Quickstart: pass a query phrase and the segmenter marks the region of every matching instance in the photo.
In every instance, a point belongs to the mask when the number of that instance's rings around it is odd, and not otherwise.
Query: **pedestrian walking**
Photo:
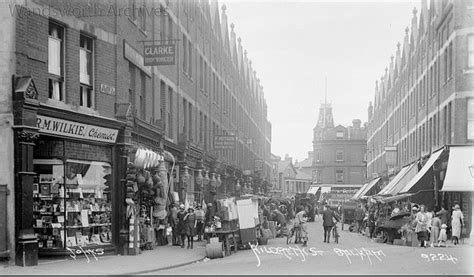
[[[333,211],[330,209],[329,205],[325,205],[323,209],[322,215],[323,219],[324,239],[324,243],[330,243],[330,239],[332,227],[334,226],[334,222],[338,220],[335,215]]]
[[[196,216],[194,212],[193,208],[189,208],[184,218],[187,240],[187,248],[189,249],[193,249],[193,242],[196,231],[196,224],[197,226]]]
[[[371,238],[375,237],[374,236],[375,230],[376,225],[375,212],[374,210],[370,210],[368,218],[369,236]]]
[[[438,215],[434,215],[433,220],[432,218],[431,227],[430,242],[431,247],[433,247],[438,244],[438,238],[440,233],[441,225],[441,221]]]
[[[456,204],[453,208],[452,216],[451,217],[452,235],[452,239],[454,243],[456,246],[459,242],[459,238],[461,238],[461,231],[463,224],[463,215],[461,210],[459,204]]]
[[[416,218],[416,224],[415,233],[417,233],[418,240],[421,242],[419,247],[427,247],[426,242],[428,239],[428,233],[427,229],[428,217],[425,211],[426,207],[423,205],[420,206],[420,211],[417,213]]]

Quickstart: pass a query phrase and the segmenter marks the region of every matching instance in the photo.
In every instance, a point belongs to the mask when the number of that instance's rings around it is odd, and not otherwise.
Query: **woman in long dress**
[[[451,220],[452,232],[452,237],[455,245],[459,243],[459,239],[461,235],[461,229],[463,225],[463,215],[459,205],[457,204],[456,204],[453,209]]]
[[[415,233],[417,233],[418,240],[421,242],[420,247],[426,247],[426,242],[428,239],[428,233],[427,229],[428,217],[426,214],[424,205],[420,205],[420,210],[417,214],[415,219],[416,223]]]

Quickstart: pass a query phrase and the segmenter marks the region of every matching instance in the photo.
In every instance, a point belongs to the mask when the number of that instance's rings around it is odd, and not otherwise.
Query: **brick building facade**
[[[396,51],[380,80],[376,81],[374,102],[369,104],[368,113],[369,118],[368,133],[368,175],[374,178],[381,177],[386,183],[391,182],[379,194],[389,194],[407,198],[412,202],[424,204],[431,210],[439,210],[442,205],[450,212],[455,204],[459,204],[467,222],[472,221],[472,175],[468,168],[472,160],[474,136],[474,30],[474,20],[471,16],[474,6],[471,1],[422,0],[420,14],[414,9],[410,28],[406,27],[403,43],[398,43]],[[454,181],[449,171],[454,172],[455,167],[463,173],[455,173],[461,176],[469,176],[463,181]],[[462,163],[462,158],[471,159],[467,166]],[[461,145],[466,156],[457,154]],[[472,229],[470,223],[466,224],[468,232]],[[454,182],[458,188],[453,189]]]
[[[235,182],[243,176],[243,170],[252,172],[254,192],[266,189],[270,179],[271,165],[271,125],[267,118],[267,108],[262,86],[242,45],[234,30],[234,24],[228,25],[225,5],[220,10],[217,1],[112,1],[61,1],[36,0],[32,1],[5,3],[1,14],[6,34],[11,34],[0,57],[8,66],[1,70],[2,94],[2,116],[6,121],[7,127],[2,126],[2,150],[9,159],[1,165],[2,179],[15,194],[24,196],[16,199],[7,195],[7,215],[0,220],[7,232],[1,233],[3,255],[13,258],[19,241],[30,242],[34,241],[31,221],[35,212],[30,206],[35,192],[25,187],[36,184],[33,176],[45,167],[53,167],[53,176],[55,163],[86,172],[98,163],[106,169],[111,196],[112,216],[110,224],[116,252],[120,252],[123,242],[119,236],[123,229],[125,208],[122,202],[125,193],[118,188],[125,173],[125,168],[138,148],[146,148],[164,154],[168,176],[176,177],[170,187],[179,194],[181,200],[199,201],[204,198],[209,201],[209,188],[196,183],[196,178],[201,172],[212,181],[220,180],[217,194],[236,193]],[[176,43],[177,53],[175,65],[165,66],[144,66],[143,44],[161,43]],[[215,135],[231,135],[236,137],[234,149],[214,149]],[[100,135],[80,133],[83,129],[101,131]],[[263,166],[255,170],[256,160],[263,161]],[[15,163],[15,178],[11,172]],[[7,147],[15,143],[15,150]],[[175,172],[170,171],[175,161]],[[23,163],[20,157],[29,157]],[[86,159],[87,165],[80,164]]]
[[[346,127],[339,125],[335,126],[333,118],[332,108],[330,104],[325,103],[321,105],[317,124],[313,130],[313,162],[312,166],[313,170],[312,175],[315,185],[330,187],[333,192],[338,190],[347,192],[348,193],[333,194],[338,196],[334,203],[350,198],[366,181],[366,165],[365,161],[366,149],[366,127],[361,125],[361,120],[357,119],[353,119],[353,125]],[[331,200],[327,202],[333,203]]]

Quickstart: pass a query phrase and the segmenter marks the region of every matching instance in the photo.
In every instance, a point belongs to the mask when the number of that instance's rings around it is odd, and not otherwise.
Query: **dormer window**
[[[344,137],[344,132],[342,131],[337,131],[336,134],[336,139],[343,139]]]

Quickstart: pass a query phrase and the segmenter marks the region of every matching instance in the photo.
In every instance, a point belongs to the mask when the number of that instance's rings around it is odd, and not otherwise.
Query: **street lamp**
[[[202,202],[203,198],[203,185],[204,179],[202,175],[202,171],[203,170],[199,169],[196,178],[196,184],[198,185],[200,193],[200,203]]]

